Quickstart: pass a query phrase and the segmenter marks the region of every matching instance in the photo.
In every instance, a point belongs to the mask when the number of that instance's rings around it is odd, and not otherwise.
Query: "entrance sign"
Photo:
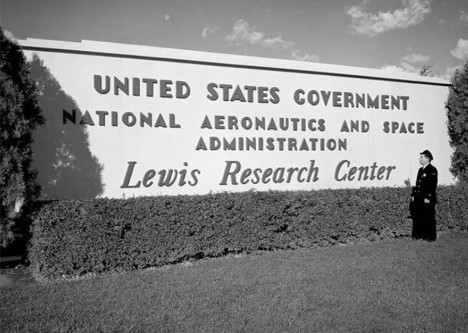
[[[414,181],[418,168],[419,153],[427,148],[433,153],[439,173],[439,184],[454,183],[449,171],[451,151],[447,132],[445,104],[449,83],[441,79],[378,70],[301,62],[87,41],[79,43],[29,39],[19,42],[30,61],[36,55],[66,98],[53,98],[45,94],[40,100],[50,133],[61,133],[64,137],[77,130],[84,134],[84,139],[55,145],[55,154],[66,156],[68,162],[36,163],[43,189],[67,178],[63,175],[47,180],[40,175],[50,168],[73,168],[75,176],[64,185],[65,191],[45,193],[50,197],[74,197],[74,186],[80,186],[89,181],[86,164],[78,168],[72,164],[81,158],[72,151],[73,145],[82,145],[97,166],[95,174],[103,187],[95,195],[116,198],[134,196],[192,194],[227,191],[305,190],[329,188],[350,188],[392,186],[404,186],[407,179]],[[40,146],[40,139],[34,147],[35,156],[40,156],[48,147]]]

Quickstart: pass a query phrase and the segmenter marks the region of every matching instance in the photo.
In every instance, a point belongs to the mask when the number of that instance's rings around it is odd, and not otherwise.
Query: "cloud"
[[[460,15],[459,17],[462,22],[467,22],[468,24],[468,12],[466,12],[463,10],[460,11]]]
[[[429,61],[430,57],[431,56],[426,55],[416,54],[412,54],[402,57],[402,60],[408,63],[412,64],[421,63],[425,63]]]
[[[301,52],[299,49],[295,49],[291,51],[291,55],[292,59],[300,61],[314,62],[318,62],[319,60],[319,58],[315,55],[313,55],[306,53]]]
[[[211,26],[209,27],[205,27],[202,32],[202,37],[203,39],[207,39],[212,36],[216,35],[217,33],[220,29],[218,26]]]
[[[376,14],[366,12],[365,9],[370,1],[365,0],[362,4],[353,6],[347,10],[347,14],[351,16],[352,20],[351,28],[358,34],[373,37],[374,37],[387,31],[398,29],[404,29],[421,23],[431,11],[430,0],[402,0],[403,7],[392,12],[389,11]]]
[[[164,20],[166,21],[169,21],[171,17],[169,14],[167,14],[164,16]]]
[[[447,67],[445,70],[444,74],[437,76],[439,77],[446,80],[450,80],[457,69],[461,67],[459,66],[455,66],[453,67]]]
[[[420,68],[418,68],[412,65],[405,62],[402,62],[399,66],[395,65],[388,65],[388,64],[381,67],[382,70],[390,71],[395,72],[416,73],[418,73],[420,72]]]
[[[408,72],[405,69],[399,66],[393,65],[389,65],[387,64],[383,66],[380,69],[393,72]]]
[[[398,72],[415,73],[419,74],[423,66],[430,60],[430,56],[426,55],[418,54],[411,54],[401,57],[400,65],[391,65],[387,64],[381,67],[381,69],[388,71]]]
[[[401,58],[401,63],[398,65],[390,65],[388,64],[381,67],[380,69],[392,72],[411,73],[420,74],[421,70],[424,66],[426,62],[426,65],[430,58],[429,56],[425,56],[418,54],[411,54]],[[430,65],[429,70],[429,76],[441,78],[450,81],[454,73],[461,65],[450,67],[446,67],[444,73],[440,74],[436,74],[432,73],[431,69],[432,65]],[[414,61],[411,63],[409,62]]]
[[[291,48],[294,43],[283,40],[281,36],[270,38],[265,38],[266,34],[262,32],[257,31],[255,26],[252,27],[248,22],[242,19],[238,19],[235,23],[233,27],[233,32],[224,38],[225,40],[230,43],[238,45],[245,44],[256,45],[267,48],[279,48],[286,49]]]
[[[269,49],[284,50],[289,51],[292,59],[300,61],[316,62],[320,59],[315,55],[303,52],[294,45],[296,43],[285,40],[281,36],[271,37],[267,37],[265,33],[257,30],[256,26],[251,26],[248,22],[242,19],[238,19],[234,24],[232,33],[231,33],[224,38],[229,44],[240,45],[247,44]]]
[[[468,40],[467,40],[460,38],[457,43],[456,47],[452,50],[449,52],[453,55],[452,56],[460,60],[468,59]]]

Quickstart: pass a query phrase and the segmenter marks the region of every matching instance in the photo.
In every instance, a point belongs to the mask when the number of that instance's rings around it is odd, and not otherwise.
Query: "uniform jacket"
[[[436,168],[432,165],[428,163],[425,168],[421,167],[418,172],[416,183],[416,185],[413,190],[414,201],[418,202],[422,202],[426,199],[430,200],[430,204],[436,204],[436,190],[438,178],[438,173]]]

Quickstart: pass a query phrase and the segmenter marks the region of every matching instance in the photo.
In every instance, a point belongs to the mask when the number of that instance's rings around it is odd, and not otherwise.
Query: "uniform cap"
[[[430,159],[432,162],[433,158],[433,157],[430,151],[428,150],[424,150],[424,151],[420,153],[420,154],[424,155]]]

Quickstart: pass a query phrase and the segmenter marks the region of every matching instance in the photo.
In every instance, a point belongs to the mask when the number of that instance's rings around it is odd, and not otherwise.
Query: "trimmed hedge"
[[[102,199],[73,201],[69,200],[42,202],[33,222],[29,259],[36,277],[52,278],[110,271],[131,270],[180,262],[194,258],[213,257],[234,253],[264,250],[308,248],[333,244],[411,236],[411,221],[407,219],[410,188],[364,188],[362,189],[324,190],[301,192],[262,192],[224,193],[199,196],[164,196],[127,199]],[[468,185],[442,186],[438,188],[437,225],[439,231],[467,230],[468,204]]]

